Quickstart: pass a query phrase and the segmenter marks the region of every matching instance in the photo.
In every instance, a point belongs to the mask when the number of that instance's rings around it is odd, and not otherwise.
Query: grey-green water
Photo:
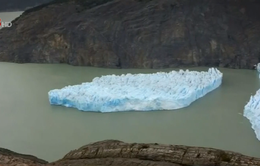
[[[178,144],[213,147],[240,152],[249,155],[260,157],[260,141],[257,140],[248,120],[242,116],[243,108],[250,96],[260,87],[260,83],[256,71],[244,70],[220,69],[224,74],[223,83],[221,87],[195,102],[189,107],[183,109],[170,111],[138,112],[100,113],[81,112],[75,109],[49,105],[47,94],[49,90],[75,84],[90,81],[95,77],[110,74],[137,73],[147,73],[159,71],[170,71],[171,69],[156,70],[136,69],[106,69],[86,67],[75,67],[66,65],[24,64],[0,63],[0,131],[1,135],[0,142],[0,147],[7,148],[19,152],[32,154],[44,159],[51,161],[61,158],[66,153],[85,144],[96,141],[107,139],[117,139],[129,142],[154,142],[168,144]],[[206,70],[206,68],[194,68],[194,70]]]
[[[255,71],[245,70],[240,70],[220,69],[224,74],[224,79],[221,87],[203,98],[195,102],[189,107],[183,109],[172,111],[138,112],[127,112],[103,114],[81,112],[73,109],[49,105],[47,95],[48,91],[55,88],[61,88],[67,85],[91,81],[94,77],[108,74],[141,73],[155,72],[160,70],[127,70],[105,69],[85,67],[74,67],[66,65],[15,64],[9,63],[0,63],[0,147],[4,147],[18,152],[32,154],[44,159],[51,161],[61,158],[67,152],[88,143],[105,139],[118,139],[129,142],[155,142],[169,144],[180,144],[212,147],[236,151],[249,155],[260,157],[260,141],[257,140],[253,131],[247,119],[242,116],[243,108],[250,96],[260,87],[260,83],[257,75]],[[0,14],[1,21],[11,21],[23,12],[5,12]],[[195,68],[198,70],[206,70],[206,68]],[[168,71],[171,69],[165,69],[161,71]]]

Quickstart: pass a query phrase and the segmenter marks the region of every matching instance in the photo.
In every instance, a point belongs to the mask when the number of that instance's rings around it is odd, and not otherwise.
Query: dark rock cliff
[[[9,164],[15,166],[21,165],[22,166],[260,166],[260,159],[243,155],[238,153],[211,148],[195,147],[179,145],[166,145],[154,143],[145,144],[143,143],[127,143],[116,140],[106,140],[86,145],[76,150],[74,150],[65,155],[62,159],[52,163],[48,163],[35,157],[30,156],[29,161],[27,156],[11,152],[9,157],[6,155],[3,157],[0,149],[0,166]]]
[[[4,28],[0,30],[0,61],[24,63],[28,62],[33,63],[65,63],[75,65],[118,68],[161,68],[187,66],[210,66],[236,68],[244,68],[249,69],[260,60],[260,0],[62,0],[56,0],[49,4],[41,6],[28,10],[19,18],[13,21],[13,26],[10,28]]]

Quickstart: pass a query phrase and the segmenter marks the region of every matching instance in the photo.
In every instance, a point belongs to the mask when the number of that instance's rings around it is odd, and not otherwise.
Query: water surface
[[[83,82],[90,81],[95,77],[110,74],[143,73],[149,73],[159,71],[170,71],[171,69],[158,70],[124,69],[120,70],[116,69],[106,69],[86,67],[76,67],[65,65],[21,64],[0,63],[0,147],[7,148],[22,153],[32,154],[49,161],[53,161],[62,157],[71,150],[91,142],[107,139],[117,139],[129,142],[154,142],[168,144],[178,144],[213,147],[240,152],[249,155],[260,157],[260,141],[257,140],[248,120],[242,116],[243,108],[249,98],[260,87],[260,83],[256,71],[244,70],[220,69],[224,74],[223,83],[221,87],[195,102],[189,107],[183,109],[171,111],[133,112],[107,113],[107,114],[84,112],[80,112],[75,109],[49,105],[47,93],[50,89],[61,88],[67,85],[79,84]],[[7,12],[0,14],[1,21],[10,21],[21,14],[23,12]],[[206,70],[206,68],[196,68],[196,70]]]
[[[0,146],[6,148],[19,152],[33,154],[41,158],[51,161],[58,159],[71,150],[88,143],[105,139],[117,139],[129,142],[153,142],[169,144],[179,144],[201,146],[206,146],[236,151],[249,155],[260,157],[260,143],[256,138],[254,133],[247,119],[242,116],[243,108],[249,98],[260,86],[258,77],[256,71],[244,70],[220,69],[224,74],[223,83],[221,87],[195,102],[189,107],[183,109],[170,111],[137,112],[101,113],[82,112],[72,108],[67,108],[60,106],[50,106],[48,100],[47,94],[49,90],[75,84],[90,81],[95,77],[110,74],[143,73],[149,73],[159,71],[170,71],[171,69],[156,70],[140,69],[107,69],[87,67],[75,67],[67,65],[35,64],[24,64],[0,63],[0,129],[1,135]],[[206,70],[206,68],[194,68],[197,70]]]
[[[22,14],[22,11],[19,11],[15,12],[0,12],[0,18],[2,22],[10,22],[14,19]],[[1,30],[1,26],[0,28]]]

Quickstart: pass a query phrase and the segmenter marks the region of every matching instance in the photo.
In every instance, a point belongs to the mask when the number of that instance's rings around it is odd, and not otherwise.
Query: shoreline
[[[27,64],[32,65],[65,65],[73,67],[90,67],[104,69],[139,69],[137,70],[145,69],[158,70],[163,69],[161,70],[168,69],[183,69],[183,70],[195,68],[219,68],[223,69],[240,70],[253,70],[257,71],[257,69],[255,68],[232,68],[228,67],[212,66],[184,66],[186,65],[173,67],[159,68],[131,68],[133,67],[125,68],[120,68],[110,67],[94,66],[90,66],[74,65],[66,63],[36,63],[32,62],[24,63],[14,62],[4,61],[0,61],[0,63],[8,63],[10,64],[29,65]]]
[[[10,10],[6,10],[4,11],[0,11],[0,13],[4,13],[15,12],[24,12],[24,10],[12,10],[8,11]]]

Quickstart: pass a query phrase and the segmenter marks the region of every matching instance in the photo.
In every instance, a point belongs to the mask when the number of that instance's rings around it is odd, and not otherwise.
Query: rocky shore
[[[255,64],[260,61],[260,1],[256,0],[238,0],[234,1],[230,0],[142,0],[55,0],[50,3],[46,4],[27,10],[18,19],[14,20],[12,28],[4,28],[0,30],[0,61],[23,63],[66,63],[72,65],[119,68],[160,68],[190,66],[208,66],[250,69]]]
[[[42,160],[30,155],[19,154],[6,149],[0,149],[0,166],[8,165],[11,166],[260,166],[260,158],[249,157],[238,153],[211,148],[195,147],[179,145],[166,145],[154,143],[144,144],[146,143],[127,143],[116,140],[105,140],[86,145],[76,150],[70,152],[61,159],[52,163]]]

